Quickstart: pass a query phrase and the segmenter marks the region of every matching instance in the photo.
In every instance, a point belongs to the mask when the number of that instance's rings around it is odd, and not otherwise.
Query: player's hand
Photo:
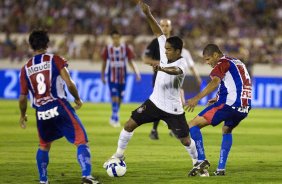
[[[139,1],[139,4],[142,9],[142,10],[146,16],[147,15],[150,14],[150,7],[145,3],[141,1]]]
[[[136,76],[136,81],[139,81],[137,82],[141,81],[141,76],[139,75]]]
[[[106,84],[106,82],[105,78],[102,78],[103,85],[104,84]]]
[[[199,98],[198,100],[195,96],[194,98],[192,98],[186,101],[185,106],[185,110],[187,110],[189,112],[193,112],[195,107],[196,107],[199,101]]]
[[[158,64],[154,64],[156,65],[152,65],[155,72],[160,71],[161,70],[161,66]]]
[[[21,115],[19,122],[21,128],[24,129],[26,128],[27,116],[26,114],[23,118]]]
[[[76,105],[75,104],[74,109],[78,110],[79,109],[82,107],[83,103],[84,102],[80,99],[75,99],[74,101]]]

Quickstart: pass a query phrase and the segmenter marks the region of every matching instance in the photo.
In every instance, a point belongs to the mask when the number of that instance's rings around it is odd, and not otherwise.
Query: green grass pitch
[[[176,139],[169,136],[167,128],[165,124],[161,123],[159,127],[160,140],[156,141],[152,141],[148,137],[152,124],[147,124],[137,128],[133,137],[129,143],[126,153],[127,172],[124,177],[116,178],[110,178],[102,167],[103,163],[115,152],[119,133],[122,128],[114,128],[110,126],[108,122],[110,114],[110,104],[97,104],[85,103],[83,107],[77,112],[85,126],[90,143],[90,147],[92,155],[93,173],[103,184],[144,184],[154,184],[211,183],[282,183],[282,113],[281,109],[254,109],[250,112],[249,117],[242,122],[233,132],[233,146],[231,150],[227,164],[227,175],[224,177],[211,177],[207,178],[193,177],[187,177],[187,172],[192,168],[191,160],[188,154],[184,148]],[[35,156],[37,151],[38,141],[35,120],[34,110],[28,107],[28,122],[27,129],[24,130],[20,128],[18,123],[19,115],[18,105],[17,101],[0,100],[0,184],[8,183],[12,184],[16,183],[27,184],[38,183],[38,179]],[[49,180],[53,184],[76,184],[80,183],[80,169],[76,159],[76,148],[63,138],[52,144],[50,155],[50,161],[48,169]],[[211,163],[210,173],[216,169],[221,141],[221,125],[214,127],[207,127],[202,130],[206,154],[207,158]],[[121,110],[121,121],[123,125],[126,122],[132,112],[140,104],[123,104]],[[205,107],[197,107],[193,113],[186,113],[187,120],[190,120]]]

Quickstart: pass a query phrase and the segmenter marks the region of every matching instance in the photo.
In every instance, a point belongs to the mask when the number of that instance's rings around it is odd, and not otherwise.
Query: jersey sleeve
[[[220,60],[218,63],[211,72],[210,75],[211,79],[212,78],[216,76],[220,78],[221,79],[223,79],[226,73],[229,69],[230,67],[230,63],[226,60]]]
[[[166,39],[165,35],[162,35],[158,37],[159,48],[160,56],[160,64],[167,64],[168,60],[165,54],[165,47]]]
[[[63,58],[59,56],[55,55],[54,55],[53,59],[54,63],[58,70],[59,71],[63,68],[68,66],[67,61]]]
[[[132,48],[130,48],[127,44],[126,46],[126,53],[129,61],[130,60],[131,60],[135,58],[135,55]]]
[[[101,58],[104,60],[102,61],[106,61],[108,57],[108,51],[107,46],[105,47],[104,48],[101,53]]]
[[[182,56],[186,61],[189,68],[194,66],[194,61],[190,53],[187,49],[183,48],[182,51],[182,55],[181,53]]]
[[[180,58],[180,61],[178,65],[178,66],[182,71],[185,76],[187,72],[187,63],[183,57],[181,60]]]
[[[21,70],[20,75],[20,94],[23,95],[28,95],[28,84],[26,76],[26,71],[24,66]]]

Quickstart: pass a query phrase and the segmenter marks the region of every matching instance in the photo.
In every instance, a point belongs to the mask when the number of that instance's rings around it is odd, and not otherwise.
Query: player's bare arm
[[[146,64],[152,66],[158,65],[160,62],[159,60],[155,60],[150,57],[146,56],[142,56],[144,57],[142,59],[145,65]]]
[[[156,65],[155,67],[154,65],[154,70],[157,71],[162,71],[168,74],[172,75],[176,75],[183,74],[183,72],[180,68],[175,66],[171,67],[162,67],[158,65]]]
[[[76,109],[80,109],[83,103],[79,96],[76,86],[73,80],[72,80],[66,67],[65,66],[62,70],[61,68],[60,74],[62,78],[65,82],[67,86],[69,91],[74,98],[75,99],[74,101],[76,105],[74,108]]]
[[[212,79],[204,89],[194,97],[188,100],[187,101],[185,105],[185,110],[187,110],[189,112],[193,112],[194,109],[197,104],[198,104],[199,100],[206,96],[215,90],[219,85],[221,81],[221,79],[220,78],[215,76],[215,77],[212,78]]]
[[[25,129],[26,127],[27,117],[26,113],[27,107],[27,96],[25,95],[20,95],[19,100],[19,106],[21,114],[20,116],[19,123],[21,127],[21,128]]]
[[[196,68],[193,66],[194,67],[190,67],[190,69],[193,75],[196,79],[198,86],[201,86],[202,81],[200,76]]]
[[[141,76],[137,66],[136,66],[135,62],[131,61],[127,62],[129,63],[129,65],[134,72],[136,76],[136,80],[139,81],[141,80]]]
[[[158,37],[164,34],[163,33],[163,32],[160,26],[155,19],[151,13],[150,8],[147,4],[141,1],[140,0],[139,4],[147,18],[147,20],[154,34]]]
[[[107,62],[102,62],[101,76],[101,79],[104,85],[106,82],[105,77],[106,63]]]

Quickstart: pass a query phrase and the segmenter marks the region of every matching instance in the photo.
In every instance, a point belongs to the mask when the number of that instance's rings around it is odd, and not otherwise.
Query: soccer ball
[[[126,172],[126,163],[122,160],[117,158],[113,158],[109,160],[107,165],[106,168],[107,174],[111,177],[119,177],[123,176]]]

